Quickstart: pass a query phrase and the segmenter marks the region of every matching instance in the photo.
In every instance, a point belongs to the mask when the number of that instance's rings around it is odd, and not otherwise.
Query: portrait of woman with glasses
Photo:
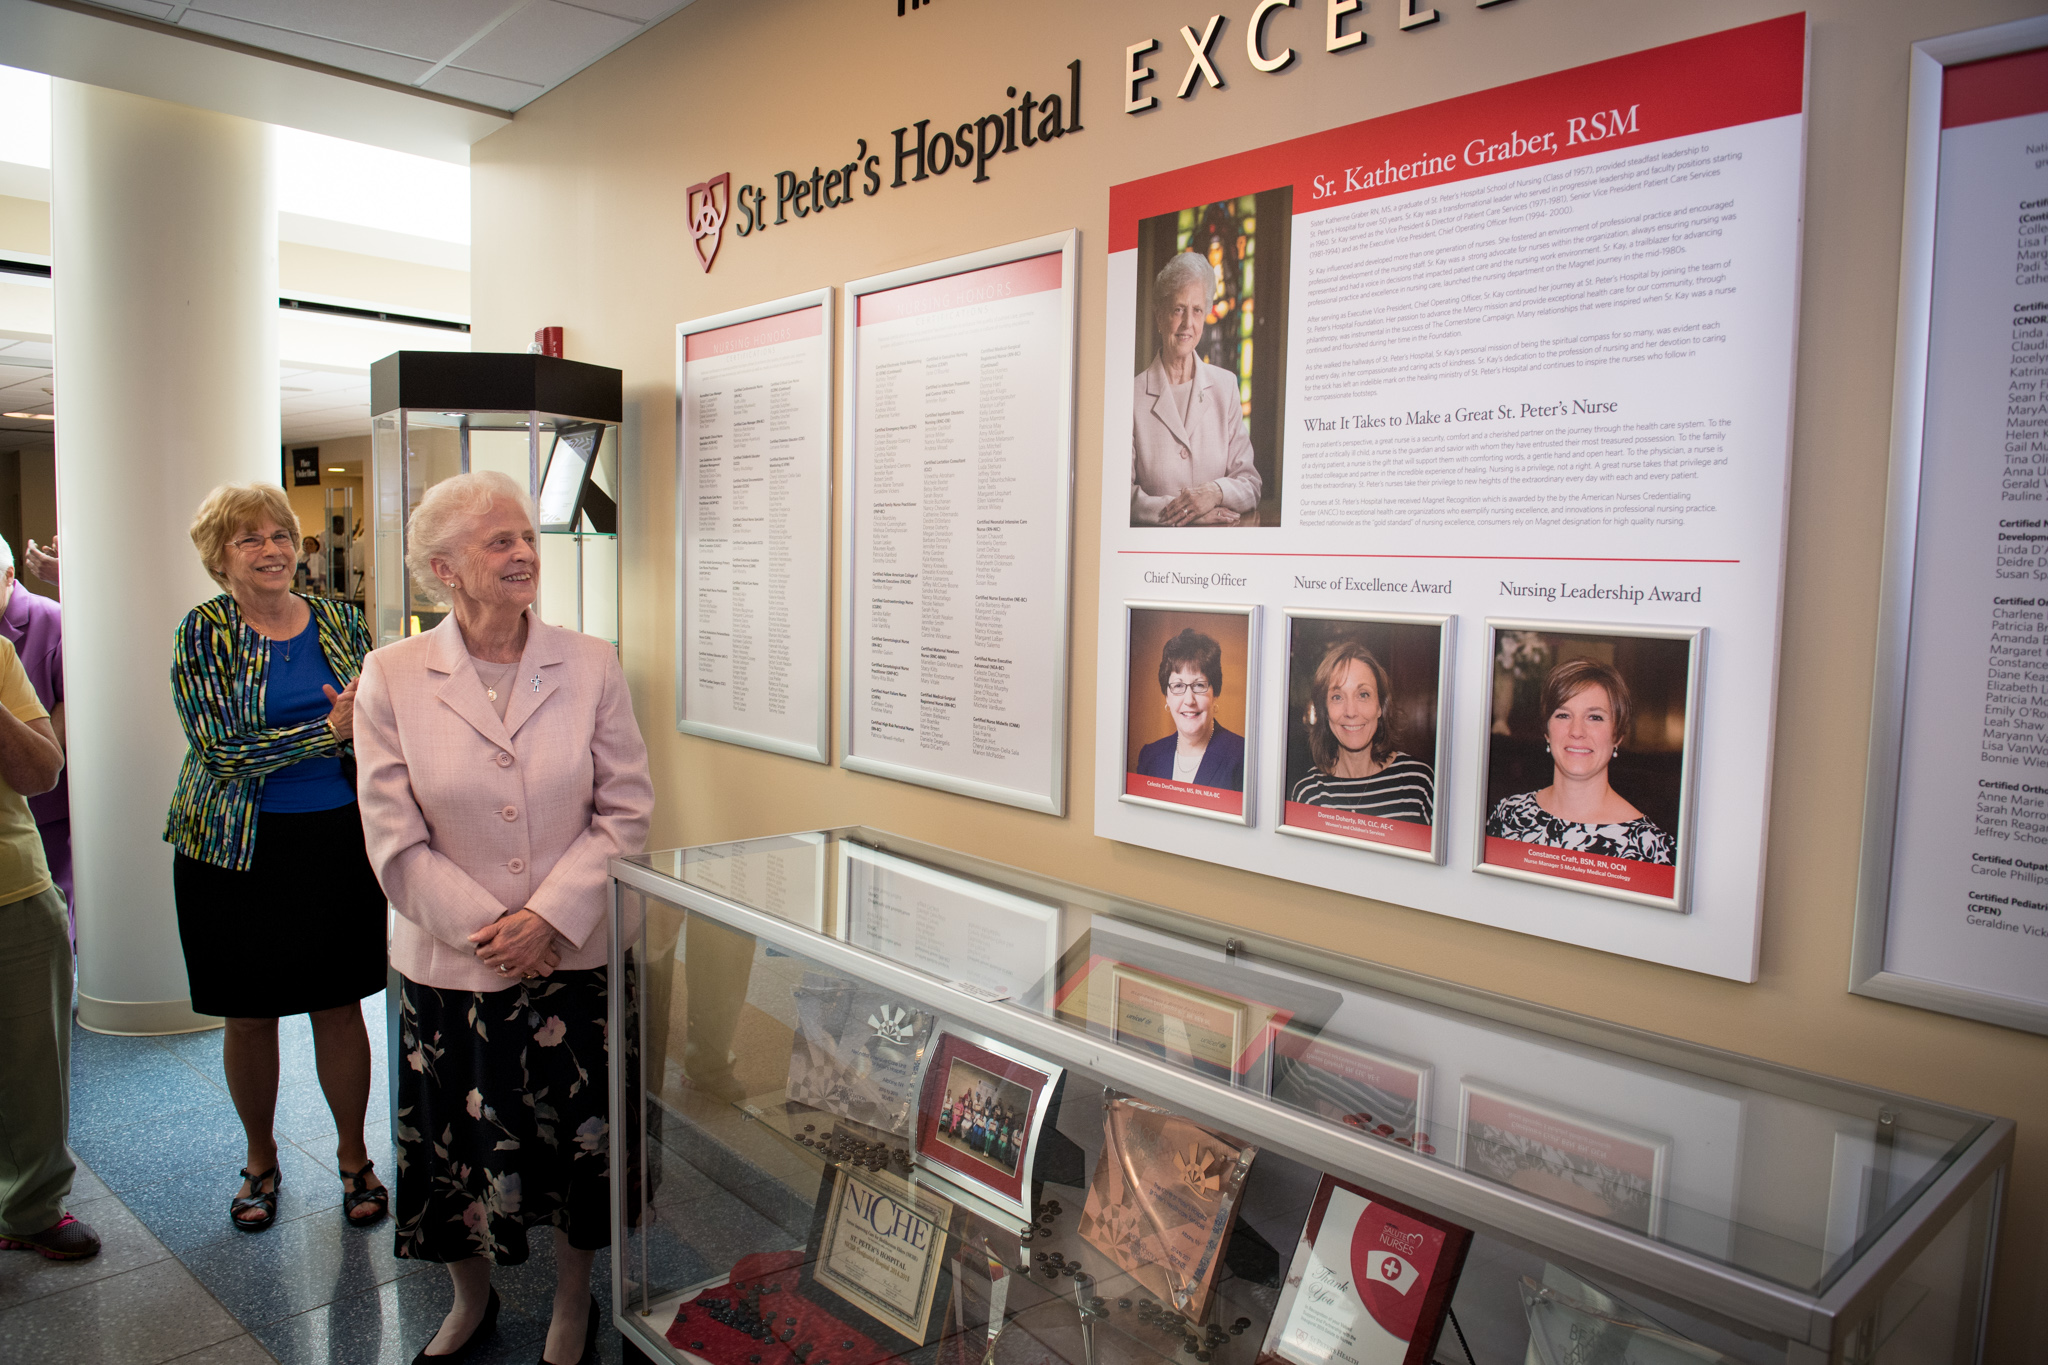
[[[1143,776],[1230,791],[1244,790],[1245,739],[1218,723],[1214,715],[1215,699],[1224,692],[1223,650],[1214,638],[1188,627],[1167,641],[1158,666],[1158,683],[1175,732],[1145,745],[1140,751],[1135,771]]]

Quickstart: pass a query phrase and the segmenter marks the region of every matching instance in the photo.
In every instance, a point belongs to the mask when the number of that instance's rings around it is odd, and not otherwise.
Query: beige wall
[[[1787,5],[1744,0],[1704,7],[1626,0],[1524,0],[1485,11],[1445,0],[1437,27],[1397,33],[1391,0],[1364,8],[1365,48],[1326,55],[1316,0],[1270,20],[1270,34],[1303,50],[1290,70],[1270,77],[1249,70],[1242,39],[1250,4],[1233,2],[1219,50],[1229,86],[1176,102],[1183,23],[1200,29],[1208,12],[1158,0],[1044,0],[1025,9],[961,0],[896,18],[886,4],[828,7],[785,0],[702,0],[531,106],[473,152],[477,348],[522,349],[536,326],[565,324],[568,356],[625,369],[627,412],[623,649],[662,795],[652,837],[657,847],[860,821],[1441,977],[2019,1120],[2019,1157],[2004,1224],[1990,1361],[2048,1360],[2048,1039],[1851,996],[1845,991],[1860,829],[1889,433],[1908,46],[1914,40],[2038,13],[2038,0],[1816,0],[1813,9],[1806,241],[1783,657],[1761,980],[1745,986],[1115,844],[1092,835],[1101,413],[1107,187],[1132,177],[1784,12]],[[1070,226],[1082,231],[1069,802],[1064,821],[697,739],[673,732],[673,329],[677,321]],[[890,130],[922,117],[954,122],[1002,107],[1007,84],[1063,90],[1072,58],[1086,62],[1085,134],[996,161],[980,186],[957,174],[880,195],[756,239],[727,238],[713,274],[699,273],[684,223],[685,186],[728,169],[738,182],[852,159],[856,135],[887,156]],[[1126,45],[1154,37],[1162,110],[1124,116],[1117,77]]]

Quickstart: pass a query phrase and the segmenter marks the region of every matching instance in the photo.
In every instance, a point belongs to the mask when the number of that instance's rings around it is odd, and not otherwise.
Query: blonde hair
[[[223,571],[228,545],[244,528],[253,529],[267,519],[292,532],[296,544],[302,542],[299,522],[282,487],[272,484],[255,482],[222,484],[209,493],[196,512],[188,531],[208,574],[224,589],[229,586]]]
[[[473,524],[499,502],[511,502],[523,512],[531,525],[534,518],[533,504],[527,491],[505,474],[494,471],[475,471],[446,479],[430,488],[412,513],[407,525],[406,568],[422,596],[439,605],[448,605],[452,599],[448,588],[430,567],[433,558],[456,559],[465,547],[463,542]]]

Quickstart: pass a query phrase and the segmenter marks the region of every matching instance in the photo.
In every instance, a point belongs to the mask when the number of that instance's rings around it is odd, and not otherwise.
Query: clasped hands
[[[475,944],[478,959],[509,979],[526,980],[550,975],[560,961],[560,950],[553,926],[532,910],[523,907],[503,914],[499,919],[470,935],[468,940]]]
[[[1182,490],[1160,511],[1159,524],[1163,526],[1218,525],[1234,524],[1240,519],[1236,512],[1222,505],[1222,492],[1213,481],[1202,485]]]

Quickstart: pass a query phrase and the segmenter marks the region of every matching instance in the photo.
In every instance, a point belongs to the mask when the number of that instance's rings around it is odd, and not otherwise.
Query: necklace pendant
[[[497,700],[497,694],[494,688],[487,688],[487,698],[492,701]]]

